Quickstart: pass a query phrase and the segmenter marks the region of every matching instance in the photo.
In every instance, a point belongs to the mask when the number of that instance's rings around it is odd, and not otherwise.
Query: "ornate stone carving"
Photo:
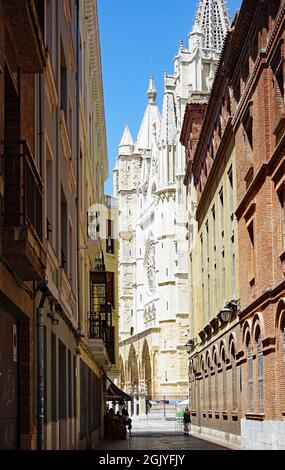
[[[155,251],[155,244],[154,240],[150,239],[149,239],[146,244],[144,263],[145,268],[146,272],[148,287],[151,293],[154,293],[156,289],[156,282],[155,284],[156,276]]]

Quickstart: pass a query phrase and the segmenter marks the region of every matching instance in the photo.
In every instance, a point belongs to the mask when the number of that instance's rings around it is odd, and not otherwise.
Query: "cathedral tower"
[[[120,262],[119,266],[121,339],[120,353],[126,391],[133,394],[132,414],[145,417],[145,398],[162,399],[186,398],[188,394],[188,359],[185,349],[189,325],[188,284],[188,268],[187,264],[188,248],[186,224],[187,220],[186,191],[183,183],[185,172],[185,154],[179,140],[187,101],[207,102],[224,38],[229,24],[224,0],[201,0],[198,5],[192,30],[189,34],[189,47],[185,47],[180,43],[178,52],[174,59],[174,74],[165,74],[162,115],[160,115],[156,102],[157,91],[151,77],[148,92],[148,102],[136,142],[132,142],[129,131],[125,129],[114,174],[116,183],[114,189],[119,200]]]

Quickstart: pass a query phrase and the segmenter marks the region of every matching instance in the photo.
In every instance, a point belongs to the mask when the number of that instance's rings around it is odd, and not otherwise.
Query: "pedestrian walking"
[[[130,435],[131,435],[132,425],[132,419],[130,418],[128,413],[126,409],[124,407],[122,411],[123,418],[123,422],[122,424],[128,428],[129,434]]]
[[[191,418],[190,411],[188,407],[186,407],[184,411],[183,421],[184,425],[184,435],[188,435],[189,433],[189,427],[191,422]]]

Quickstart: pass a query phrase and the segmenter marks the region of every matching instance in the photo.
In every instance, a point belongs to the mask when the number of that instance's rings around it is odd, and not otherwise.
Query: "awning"
[[[106,389],[104,395],[106,401],[118,401],[122,402],[127,401],[131,401],[131,397],[126,393],[114,384],[114,383],[110,378],[106,376]]]

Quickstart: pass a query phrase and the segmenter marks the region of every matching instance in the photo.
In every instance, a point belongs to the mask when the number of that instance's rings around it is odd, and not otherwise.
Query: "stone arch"
[[[125,389],[126,380],[125,379],[125,369],[122,357],[120,354],[119,363],[119,367],[120,373],[118,378],[119,386],[121,389]]]
[[[152,397],[153,395],[154,399],[158,389],[158,378],[157,380],[159,373],[158,363],[159,359],[159,352],[156,348],[154,351],[153,349],[152,360],[153,379],[152,384]]]
[[[246,320],[243,325],[242,328],[242,343],[244,347],[247,346],[248,338],[248,334],[251,340],[251,322],[250,320]]]
[[[222,339],[220,343],[219,351],[220,353],[220,359],[223,360],[223,356],[222,355],[224,350],[224,358],[225,362],[228,356],[228,350],[227,345],[225,339]]]
[[[219,361],[219,351],[217,345],[214,345],[212,352],[212,363],[217,367],[218,367]]]
[[[142,378],[145,380],[147,391],[150,398],[152,395],[152,375],[151,358],[147,341],[145,339],[142,352]]]
[[[229,353],[231,356],[231,352],[233,346],[235,350],[235,353],[237,353],[238,346],[237,337],[235,332],[232,332],[229,337],[229,341],[228,346]]]
[[[278,329],[282,328],[282,324],[284,323],[285,311],[285,298],[281,298],[278,303],[276,313],[275,326],[276,330],[280,330]]]
[[[206,360],[207,368],[210,370],[212,366],[212,360],[210,352],[210,350],[207,350],[206,355]]]
[[[257,312],[258,313],[255,313],[252,321],[251,330],[251,337],[254,339],[256,339],[256,332],[257,328],[259,328],[261,336],[264,340],[265,336],[265,331],[264,326],[263,317],[261,313]]]
[[[133,345],[132,344],[129,351],[128,360],[128,377],[133,389],[138,389],[139,378],[138,367],[137,355],[135,349]]]

